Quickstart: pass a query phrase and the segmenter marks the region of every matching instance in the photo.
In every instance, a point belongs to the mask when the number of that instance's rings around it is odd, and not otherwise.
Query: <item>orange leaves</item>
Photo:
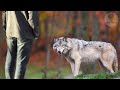
[[[45,11],[41,11],[40,14],[40,22],[43,22],[47,17],[47,13]]]

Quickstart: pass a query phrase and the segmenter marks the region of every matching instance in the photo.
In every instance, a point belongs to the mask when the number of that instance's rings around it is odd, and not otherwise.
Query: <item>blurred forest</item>
[[[55,52],[53,50],[51,44],[54,37],[66,36],[69,37],[87,40],[95,40],[104,41],[112,43],[115,47],[117,51],[118,57],[119,62],[120,60],[120,11],[41,11],[39,12],[40,30],[40,35],[39,39],[34,42],[31,54],[31,59],[30,57],[29,65],[34,65],[39,67],[39,68],[43,67],[43,68],[42,72],[44,73],[44,77],[47,77],[47,73],[49,68],[54,68],[58,71],[57,75],[60,76],[61,72],[64,68],[62,67],[67,67],[67,65],[70,69],[68,62],[67,62],[64,57],[60,56]],[[0,20],[0,61],[0,67],[4,67],[5,58],[6,54],[6,45],[5,34],[3,30],[2,29],[2,20]],[[107,25],[108,22],[105,22],[105,16],[110,13],[115,13],[118,17],[118,22],[115,24]],[[113,23],[116,19],[114,15],[110,15],[108,16],[111,22],[113,21]],[[0,19],[1,19],[1,13],[0,15]]]

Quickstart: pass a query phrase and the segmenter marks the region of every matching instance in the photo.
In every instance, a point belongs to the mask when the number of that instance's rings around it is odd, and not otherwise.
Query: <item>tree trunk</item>
[[[119,21],[118,19],[117,32],[117,36],[116,34],[117,38],[116,36],[116,43],[115,45],[116,47],[118,57],[117,55],[118,58],[118,61],[119,65],[118,66],[120,70],[120,53],[119,55],[120,51],[120,10],[118,13]]]
[[[0,62],[2,58],[2,46],[3,36],[2,23],[2,11],[0,11]]]
[[[89,40],[88,33],[87,34],[88,30],[88,23],[89,25],[88,20],[89,20],[88,11],[81,11],[81,37],[85,40]]]
[[[43,72],[44,74],[44,78],[47,78],[48,68],[48,64],[50,56],[49,46],[48,42],[49,32],[49,21],[48,16],[45,21],[45,25],[46,35],[46,57],[45,64],[45,68]]]
[[[92,28],[93,26],[93,31],[92,40],[98,40],[99,38],[98,39],[99,33],[99,22],[97,16],[96,18],[95,10],[93,13],[93,23]]]
[[[69,25],[70,27],[70,11],[66,11],[65,14],[66,12],[66,27],[65,36],[68,36],[70,30]]]
[[[78,11],[73,11],[73,23],[72,32],[72,36],[75,37],[77,36],[77,32],[75,31],[77,31],[77,27],[76,22],[78,17],[77,13],[78,15]]]

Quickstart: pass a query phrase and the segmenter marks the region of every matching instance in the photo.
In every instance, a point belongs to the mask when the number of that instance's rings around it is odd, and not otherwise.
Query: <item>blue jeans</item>
[[[7,43],[7,53],[5,67],[5,73],[6,79],[24,79],[25,74],[26,70],[26,67],[30,57],[30,53],[32,48],[32,44],[33,40],[24,39],[24,40],[19,39],[15,38],[8,38],[6,39]]]

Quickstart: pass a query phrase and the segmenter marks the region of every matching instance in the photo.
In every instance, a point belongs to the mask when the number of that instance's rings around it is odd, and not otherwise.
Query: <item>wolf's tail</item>
[[[114,70],[115,72],[118,71],[118,60],[116,60],[118,59],[114,60],[113,65],[114,66]]]
[[[118,71],[118,62],[116,50],[114,52],[115,55],[113,63],[114,70],[115,72]]]

